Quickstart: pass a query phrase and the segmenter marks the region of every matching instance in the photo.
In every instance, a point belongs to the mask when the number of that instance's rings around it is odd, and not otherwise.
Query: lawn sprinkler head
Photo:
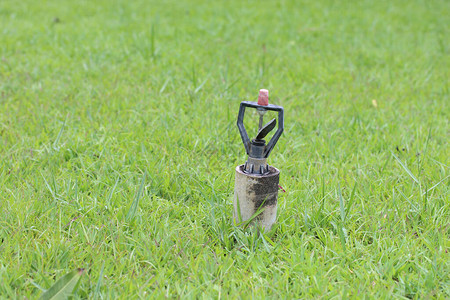
[[[283,107],[274,105],[268,103],[268,90],[261,89],[259,95],[258,102],[241,101],[237,123],[238,128],[248,157],[246,163],[236,167],[234,202],[234,219],[237,224],[246,224],[256,222],[267,231],[270,230],[276,219],[279,176],[280,172],[277,168],[267,165],[267,159],[282,133],[284,128],[284,112]],[[249,138],[243,122],[245,113],[247,107],[256,109],[259,116],[259,129],[255,138],[251,140]],[[263,126],[263,118],[267,111],[278,111],[278,128],[268,143],[263,139],[277,126],[277,120],[273,119]]]

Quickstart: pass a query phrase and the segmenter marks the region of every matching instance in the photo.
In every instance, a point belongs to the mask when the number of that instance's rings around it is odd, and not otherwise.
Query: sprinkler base
[[[269,231],[276,220],[279,177],[280,171],[276,168],[268,165],[269,172],[262,175],[244,173],[245,165],[236,166],[235,186],[234,201],[233,200],[234,209],[233,213],[235,222],[238,224],[242,224],[249,220],[251,220],[251,224],[257,222],[257,224],[264,228],[266,232]]]

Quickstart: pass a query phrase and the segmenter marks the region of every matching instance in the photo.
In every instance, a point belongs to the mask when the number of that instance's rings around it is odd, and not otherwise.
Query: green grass
[[[437,298],[450,298],[449,108],[450,32],[449,27],[450,3],[444,0],[418,1],[161,1],[3,1],[0,5],[0,298],[35,298],[65,274],[77,268],[86,268],[76,296],[83,298],[166,297],[207,298]],[[276,228],[264,235],[232,226],[232,203],[235,166],[247,160],[235,123],[240,100],[256,100],[259,88],[270,89],[270,102],[286,107],[285,131],[268,161],[281,170],[281,184],[286,192],[280,192]]]

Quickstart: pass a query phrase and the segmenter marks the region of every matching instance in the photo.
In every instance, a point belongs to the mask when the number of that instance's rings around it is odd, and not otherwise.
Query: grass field
[[[215,298],[446,298],[450,297],[449,105],[450,35],[450,2],[444,1],[20,1],[2,0],[0,10],[0,298],[37,298],[63,275],[77,268],[86,268],[76,295],[81,298],[146,298],[150,297]],[[246,155],[235,124],[240,101],[256,100],[260,87],[270,90],[270,102],[285,107],[285,131],[268,162],[282,170],[280,182],[286,192],[280,191],[277,225],[266,235],[232,225],[232,204],[235,165],[245,163]]]

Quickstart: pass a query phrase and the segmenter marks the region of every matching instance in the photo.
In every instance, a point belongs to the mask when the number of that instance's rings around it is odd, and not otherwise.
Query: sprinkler
[[[259,93],[258,102],[241,101],[237,124],[248,158],[245,163],[236,167],[234,201],[233,200],[234,210],[234,219],[237,224],[247,224],[256,222],[268,232],[276,221],[278,189],[280,171],[276,168],[267,164],[267,159],[282,133],[284,128],[284,112],[283,107],[274,105],[268,103],[268,90],[261,89]],[[259,116],[259,129],[255,138],[250,140],[243,122],[246,108],[255,108]],[[278,128],[268,143],[263,139],[277,126],[277,120],[273,119],[263,126],[264,122],[264,116],[267,111],[274,111],[278,112]]]

